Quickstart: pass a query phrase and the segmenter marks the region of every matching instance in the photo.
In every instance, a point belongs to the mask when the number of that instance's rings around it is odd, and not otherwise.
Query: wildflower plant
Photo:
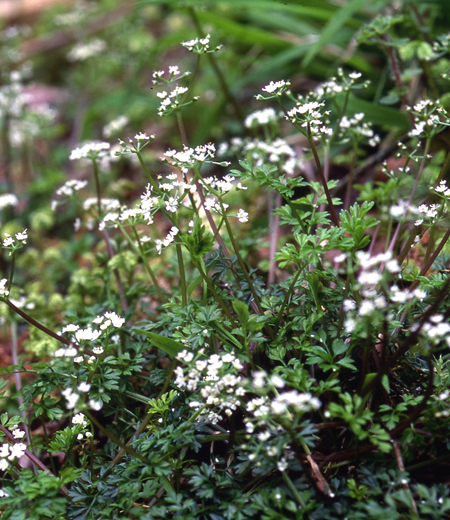
[[[436,41],[406,56],[396,31],[408,15],[376,19],[358,36],[361,42],[382,47],[396,87],[381,85],[377,96],[398,96],[397,118],[405,115],[409,128],[381,124],[372,113],[383,109],[363,97],[370,87],[362,72],[342,68],[307,92],[298,89],[295,78],[266,81],[246,112],[216,144],[216,134],[195,145],[188,115],[200,86],[201,66],[207,58],[232,109],[238,103],[219,68],[221,45],[210,49],[210,36],[199,35],[181,44],[180,56],[197,55],[192,76],[176,65],[153,72],[154,99],[152,119],[139,127],[129,111],[97,127],[105,140],[119,138],[116,149],[109,141],[85,140],[64,155],[72,177],[55,186],[50,215],[56,224],[70,215],[70,238],[64,245],[74,256],[37,255],[42,232],[18,210],[19,197],[9,192],[0,196],[3,253],[0,292],[2,325],[10,334],[12,363],[2,370],[0,431],[0,510],[5,519],[54,517],[59,519],[136,518],[242,519],[251,518],[444,518],[450,509],[450,492],[444,479],[429,479],[423,468],[446,469],[450,423],[450,344],[448,186],[449,153],[439,147],[448,125],[448,115],[438,96],[405,87],[401,69],[417,59],[425,78],[438,90],[436,72],[448,54],[448,36],[432,34]],[[72,64],[108,53],[106,42],[94,39],[89,46],[74,46],[67,57]],[[160,115],[179,132],[173,140],[149,130]],[[38,359],[31,349],[19,352],[18,325],[41,347]],[[53,281],[44,267],[56,257],[65,275]],[[384,175],[377,182],[359,178],[370,172]],[[129,176],[127,190],[121,190],[120,175]],[[402,35],[410,31],[414,16],[403,26]],[[193,10],[193,25],[201,23]],[[70,16],[78,18],[79,5]]]

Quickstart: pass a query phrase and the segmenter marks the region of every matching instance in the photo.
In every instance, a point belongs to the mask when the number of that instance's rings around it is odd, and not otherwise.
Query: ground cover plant
[[[449,517],[450,342],[449,267],[449,54],[448,13],[443,2],[306,2],[179,2],[147,0],[131,5],[108,0],[100,3],[79,2],[45,11],[27,27],[6,25],[2,32],[0,104],[1,128],[1,322],[0,509],[4,519],[274,519],[436,519]]]

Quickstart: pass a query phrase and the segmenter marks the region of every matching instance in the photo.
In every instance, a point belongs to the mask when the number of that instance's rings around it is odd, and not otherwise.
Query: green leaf
[[[194,281],[189,284],[188,289],[188,293],[190,296],[195,289],[201,282],[203,278],[202,277],[200,274]]]
[[[242,325],[244,326],[248,323],[249,317],[249,311],[248,306],[244,303],[238,300],[234,300],[232,304],[234,310],[238,316]]]
[[[332,40],[333,36],[337,34],[344,25],[354,14],[358,10],[367,3],[366,0],[351,0],[338,10],[329,21],[321,33],[318,41],[313,44],[304,58],[301,65],[304,67],[308,66],[320,50],[328,43]]]
[[[170,338],[154,333],[141,329],[134,328],[133,331],[138,334],[146,336],[151,342],[155,346],[163,351],[172,357],[176,357],[178,353],[185,349],[185,346]]]

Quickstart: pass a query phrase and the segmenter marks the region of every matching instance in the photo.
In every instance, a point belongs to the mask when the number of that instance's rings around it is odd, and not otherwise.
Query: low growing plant
[[[27,272],[28,231],[15,225],[3,237],[2,314],[16,350],[18,325],[30,324],[30,349],[39,349],[40,361],[29,363],[25,354],[4,370],[0,433],[1,507],[3,519],[47,518],[80,520],[139,518],[227,519],[336,518],[444,518],[450,511],[449,490],[444,478],[427,479],[423,468],[447,469],[450,426],[448,224],[450,155],[434,147],[450,123],[450,117],[440,100],[424,95],[411,100],[398,83],[388,95],[404,106],[411,124],[408,134],[375,127],[362,111],[353,110],[368,84],[359,72],[337,70],[336,75],[307,94],[298,94],[288,80],[272,81],[256,96],[261,108],[244,119],[245,134],[226,143],[189,146],[182,115],[184,108],[202,99],[191,94],[197,76],[174,66],[153,73],[159,116],[176,118],[182,145],[164,152],[159,163],[151,160],[159,137],[136,129],[129,138],[125,131],[114,149],[109,142],[85,141],[69,154],[76,170],[89,176],[71,179],[58,189],[51,207],[56,221],[69,211],[76,216],[75,240],[82,251],[63,290],[46,300]],[[140,167],[140,193],[134,205],[111,196],[104,169],[126,164]],[[396,59],[395,26],[403,20],[383,17],[361,32],[361,44],[379,44],[390,60]],[[448,51],[449,36],[441,36],[427,47],[417,44],[396,68],[417,56],[436,68]],[[182,44],[187,51],[217,59],[220,47],[205,35]],[[378,165],[383,171],[383,181],[359,185],[360,200],[354,201],[356,176]],[[336,190],[344,183],[330,178],[330,164],[346,165],[348,187],[342,197]],[[13,195],[2,195],[3,214],[17,203]],[[31,242],[39,242],[38,230],[32,230]],[[4,109],[3,124],[12,115]],[[14,373],[16,389],[8,383]],[[290,147],[287,134],[298,144]],[[9,78],[19,88],[19,77]]]

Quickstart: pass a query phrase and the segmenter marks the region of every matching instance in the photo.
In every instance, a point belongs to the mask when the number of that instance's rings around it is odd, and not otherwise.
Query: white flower
[[[10,447],[10,454],[8,457],[9,460],[12,460],[16,458],[19,459],[23,456],[26,450],[26,445],[23,443],[16,443],[11,446]]]
[[[26,433],[24,433],[26,432],[17,428],[13,430],[12,433],[15,439],[20,439],[24,437]]]
[[[178,201],[176,198],[172,197],[171,197],[166,201],[165,202],[165,207],[166,211],[173,213],[174,213],[177,211],[178,207]]]
[[[358,312],[362,316],[366,316],[372,313],[375,308],[375,306],[372,302],[368,300],[364,300],[361,305]]]
[[[8,457],[9,453],[9,444],[7,443],[3,443],[0,448],[0,458],[4,458]]]
[[[381,274],[375,271],[370,272],[362,271],[358,277],[358,281],[360,284],[367,285],[374,285],[378,283],[381,279]]]
[[[81,392],[85,393],[89,391],[91,387],[91,385],[85,382],[82,382],[78,385],[77,389]]]
[[[99,411],[102,407],[103,405],[102,401],[97,401],[93,399],[91,399],[90,401],[89,399],[89,404],[90,408],[96,411]]]
[[[8,281],[5,277],[4,279],[0,280],[0,296],[7,296],[9,295],[9,291],[6,288]]]
[[[149,136],[145,133],[140,132],[133,137],[137,140],[149,140]]]
[[[285,458],[283,456],[277,463],[277,467],[280,472],[284,472],[288,467],[288,464]]]
[[[2,194],[4,195],[0,195],[0,210],[3,209],[8,206],[16,206],[19,202],[17,198],[14,194]]]
[[[106,50],[107,46],[106,41],[96,38],[87,43],[80,43],[74,46],[68,54],[67,57],[68,60],[73,62],[78,61],[83,61],[89,58],[97,55],[101,53]]]
[[[9,247],[13,245],[14,244],[14,240],[8,233],[4,233],[5,237],[6,237],[3,241],[3,247]]]
[[[262,88],[262,91],[269,93],[276,93],[278,94],[282,92],[284,88],[290,85],[289,81],[280,80],[280,81],[275,82],[271,81],[268,85]]]
[[[111,145],[106,142],[88,142],[81,147],[74,149],[69,156],[69,160],[87,159],[93,157],[105,157]]]
[[[257,125],[264,125],[270,122],[276,122],[276,111],[272,108],[267,108],[265,109],[256,111],[246,117],[244,124],[248,129]]]
[[[237,217],[239,221],[243,223],[248,222],[248,213],[243,210],[244,209],[239,209],[238,214],[237,212]]]
[[[66,398],[67,402],[67,409],[71,409],[75,408],[75,406],[79,398],[79,395],[74,393],[72,388],[68,387],[62,393],[62,395]]]
[[[106,125],[103,129],[103,136],[107,138],[110,138],[113,134],[118,132],[124,128],[128,123],[129,121],[128,117],[121,115],[116,118]]]
[[[356,327],[357,323],[357,321],[353,318],[349,318],[344,322],[344,326],[345,330],[348,334],[354,331]]]
[[[401,269],[396,259],[391,259],[393,260],[388,261],[385,266],[388,271],[392,273],[396,273],[401,271]]]
[[[75,337],[78,343],[79,342],[84,340],[87,341],[95,341],[100,337],[101,333],[100,331],[95,331],[90,328],[85,328],[87,329],[80,329],[75,332]]]
[[[276,375],[272,375],[270,379],[270,383],[274,385],[277,388],[283,388],[285,385],[285,381],[284,383],[283,379]]]
[[[88,424],[83,413],[79,413],[75,415],[74,415],[72,419],[72,423],[76,425],[77,424],[79,424],[83,426],[87,426]]]
[[[356,308],[356,304],[353,300],[345,299],[343,303],[343,308],[345,312],[347,312]]]

